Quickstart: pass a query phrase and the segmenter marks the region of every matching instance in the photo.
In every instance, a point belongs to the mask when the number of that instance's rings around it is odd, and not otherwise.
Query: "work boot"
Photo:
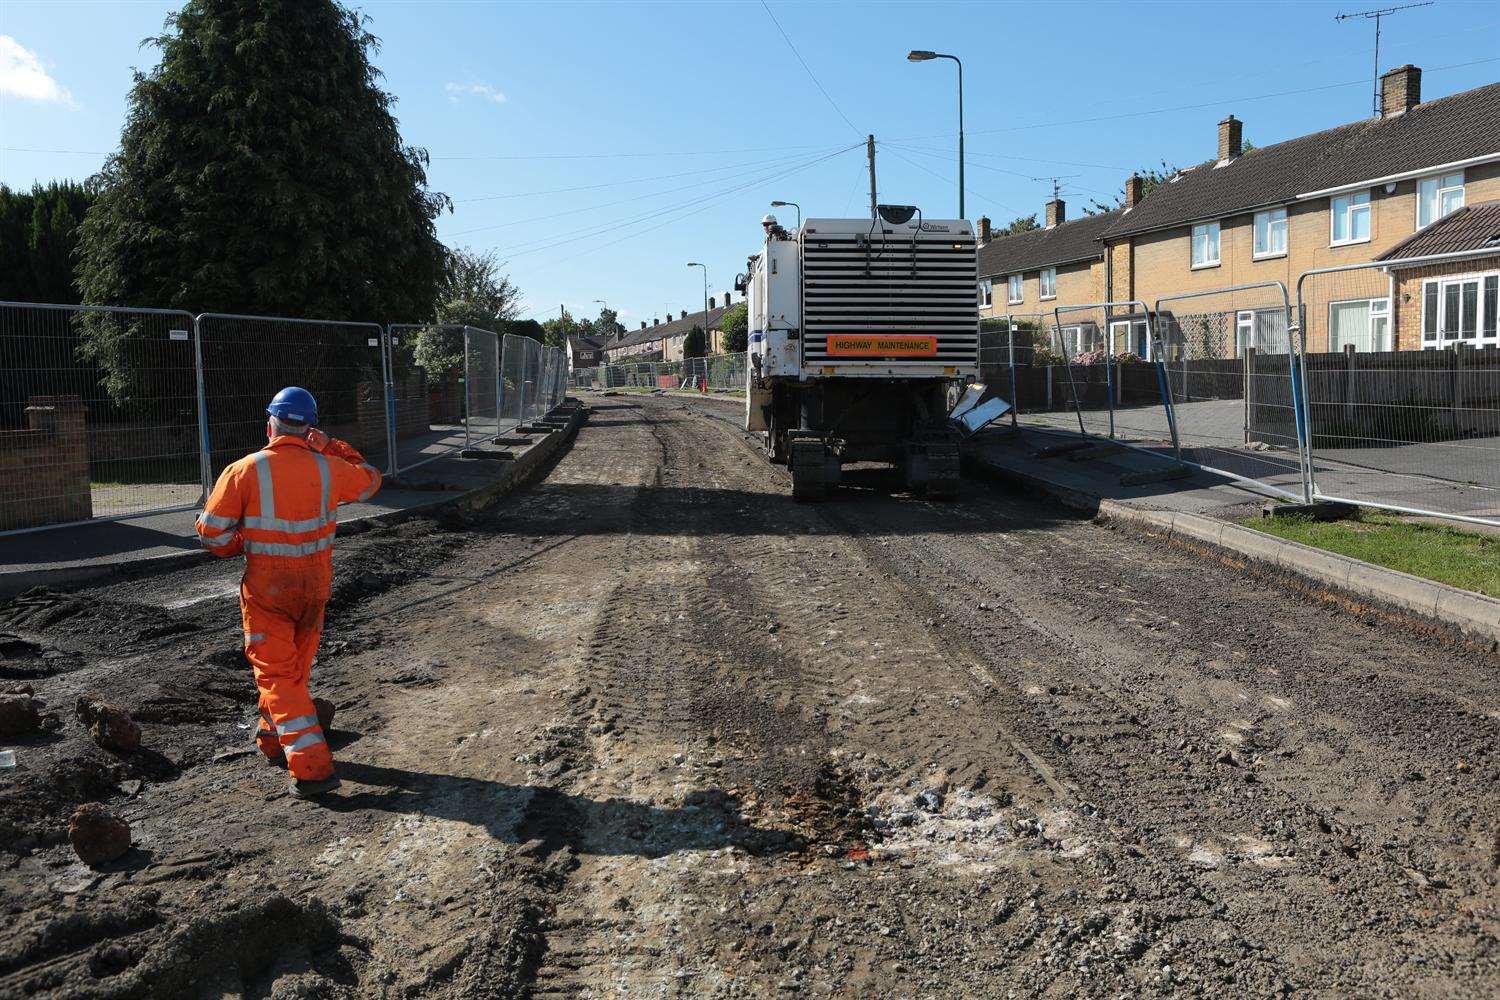
[[[336,708],[334,703],[327,699],[314,697],[313,702],[320,727],[326,733],[331,730]]]
[[[288,786],[288,792],[291,796],[305,800],[315,799],[342,786],[341,782],[336,773],[327,778],[318,780],[309,780],[293,779]]]

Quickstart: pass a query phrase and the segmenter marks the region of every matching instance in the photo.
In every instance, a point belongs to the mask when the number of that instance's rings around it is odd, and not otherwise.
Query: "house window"
[[[1241,310],[1236,315],[1236,357],[1244,357],[1247,348],[1253,347],[1259,354],[1287,354],[1290,350],[1290,344],[1286,311],[1281,309]]]
[[[1465,202],[1464,175],[1462,171],[1447,175],[1421,179],[1418,183],[1417,214],[1416,228],[1422,228],[1462,208]]]
[[[1040,299],[1052,299],[1056,297],[1056,267],[1043,269],[1040,273],[1039,285],[1040,285]]]
[[[1500,273],[1428,280],[1423,284],[1423,322],[1422,345],[1424,349],[1438,348],[1461,343],[1476,347],[1500,348],[1500,339],[1497,335],[1497,315],[1500,307]]]
[[[1217,266],[1220,262],[1220,226],[1218,221],[1195,225],[1192,230],[1191,245],[1191,263],[1194,268]]]
[[[1023,292],[1022,275],[1018,274],[1013,274],[1008,277],[1008,304],[1018,304],[1022,302],[1024,297]]]
[[[1331,246],[1368,242],[1371,238],[1370,215],[1370,195],[1368,191],[1362,191],[1331,199]]]
[[[1287,252],[1287,210],[1283,207],[1255,213],[1254,218],[1254,234],[1253,257],[1257,259],[1261,258],[1285,256]]]
[[[1379,352],[1392,350],[1390,324],[1390,299],[1377,298],[1330,303],[1329,348],[1330,352],[1339,352],[1352,345],[1356,352]]]
[[[979,300],[981,306],[988,306],[992,305],[992,279],[985,278],[980,280],[979,285]]]
[[[1151,340],[1146,320],[1122,320],[1110,322],[1110,353],[1118,353],[1124,351],[1132,353],[1143,360],[1152,360]]]

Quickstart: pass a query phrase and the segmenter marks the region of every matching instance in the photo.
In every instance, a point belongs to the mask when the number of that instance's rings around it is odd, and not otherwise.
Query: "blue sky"
[[[951,62],[907,63],[911,47],[951,52],[965,59],[969,214],[1003,221],[1040,210],[1058,174],[1072,215],[1093,198],[1112,195],[1135,166],[1197,163],[1215,154],[1216,122],[1231,111],[1245,122],[1245,137],[1261,146],[1370,114],[1373,32],[1370,21],[1335,22],[1333,14],[1369,3],[1142,3],[879,4],[729,3],[502,3],[371,0],[358,4],[383,42],[377,58],[407,141],[431,152],[430,184],[457,202],[438,229],[449,245],[498,250],[525,297],[527,314],[546,319],[561,305],[593,315],[603,298],[632,326],[670,311],[701,308],[702,278],[686,261],[708,264],[711,294],[722,295],[757,245],[760,219],[773,197],[800,202],[806,215],[859,215],[868,201],[862,137],[877,136],[880,200],[920,205],[929,218],[956,215],[955,76]],[[172,3],[3,0],[0,17],[0,181],[14,186],[93,173],[118,140],[132,68],[149,69],[156,56],[139,41],[159,31]],[[1412,62],[1424,68],[1423,95],[1429,98],[1500,80],[1500,7],[1441,0],[1385,21],[1380,67]],[[780,22],[817,84],[774,23]]]

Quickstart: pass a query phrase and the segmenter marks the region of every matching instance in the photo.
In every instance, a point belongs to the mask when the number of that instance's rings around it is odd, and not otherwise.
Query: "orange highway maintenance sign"
[[[933,336],[880,336],[858,335],[829,335],[826,352],[829,356],[846,357],[889,357],[902,356],[935,357],[937,353],[937,338]]]

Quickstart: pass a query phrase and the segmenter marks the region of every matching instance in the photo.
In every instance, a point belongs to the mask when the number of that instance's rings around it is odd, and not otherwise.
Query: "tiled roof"
[[[603,346],[599,339],[589,336],[576,335],[570,338],[573,343],[575,351],[582,349],[600,350]]]
[[[1174,180],[1157,186],[1149,196],[1102,234],[1106,239],[1245,212],[1264,206],[1287,203],[1303,194],[1500,152],[1500,84],[1493,84],[1417,105],[1405,114],[1356,122],[1251,151],[1219,168],[1213,160],[1181,172]]]
[[[1015,235],[994,237],[978,250],[978,273],[984,277],[994,277],[1103,257],[1103,246],[1099,241],[1100,235],[1123,214],[1121,209],[1064,222],[1051,229],[1040,229]]]
[[[616,340],[603,345],[605,351],[660,340],[689,332],[694,326],[703,324],[704,316],[702,310],[688,313],[688,317],[629,331],[622,340]],[[716,329],[726,309],[722,306],[708,310],[706,331]]]
[[[1491,247],[1500,255],[1500,202],[1489,202],[1465,207],[1430,224],[1375,259],[1379,261],[1392,261],[1435,254],[1454,253]]]

